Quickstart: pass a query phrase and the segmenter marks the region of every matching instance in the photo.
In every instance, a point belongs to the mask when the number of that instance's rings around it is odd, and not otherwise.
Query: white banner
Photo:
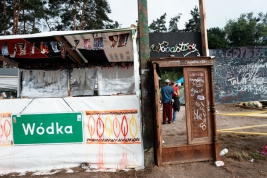
[[[125,96],[88,97],[50,98],[28,99],[0,100],[0,106],[1,110],[0,117],[1,130],[0,145],[0,174],[6,174],[12,172],[41,171],[48,171],[52,169],[70,168],[80,165],[85,162],[100,171],[111,170],[125,169],[129,166],[139,168],[144,168],[144,159],[143,146],[141,134],[141,126],[140,103],[138,96],[134,95],[129,95]],[[54,113],[69,112],[83,112],[83,118],[84,142],[73,144],[60,144],[18,145],[12,145],[13,140],[10,114],[17,114]]]

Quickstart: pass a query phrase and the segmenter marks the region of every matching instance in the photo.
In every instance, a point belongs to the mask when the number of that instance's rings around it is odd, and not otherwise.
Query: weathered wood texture
[[[184,84],[185,90],[186,116],[188,142],[188,144],[194,144],[204,142],[212,142],[212,132],[210,118],[211,118],[210,105],[211,103],[209,94],[211,89],[209,84],[210,82],[208,74],[208,67],[184,67]]]
[[[159,58],[151,59],[151,61],[159,64],[159,67],[177,67],[200,66],[213,66],[214,64],[214,60],[210,57],[193,57],[177,58],[173,57],[175,58],[168,57],[170,58]]]
[[[205,0],[199,0],[199,4],[200,16],[201,37],[202,51],[203,56],[208,56],[208,41],[206,25],[206,15],[205,4]]]
[[[159,100],[160,102],[160,95],[159,84],[158,75],[156,71],[156,65],[154,62],[153,67],[154,80],[155,92],[155,100],[154,105],[155,103],[155,116],[156,116],[154,121],[155,123],[155,134],[156,142],[155,146],[156,152],[156,161],[158,166],[162,166],[162,131],[161,118],[160,105]]]
[[[209,160],[213,159],[215,156],[214,154],[213,156],[213,151],[214,147],[212,143],[201,143],[203,144],[195,145],[173,146],[174,147],[163,147],[162,152],[162,163],[163,165],[170,164],[175,164],[179,163],[192,162]],[[218,142],[216,148],[218,149]]]

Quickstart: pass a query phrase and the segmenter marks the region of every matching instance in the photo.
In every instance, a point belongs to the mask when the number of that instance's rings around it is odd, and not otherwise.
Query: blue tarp
[[[175,82],[178,83],[184,83],[184,78],[183,77],[179,79]]]

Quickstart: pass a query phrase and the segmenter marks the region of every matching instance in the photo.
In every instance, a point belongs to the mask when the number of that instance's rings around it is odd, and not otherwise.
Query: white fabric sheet
[[[97,74],[97,68],[92,68],[88,69],[73,69],[70,74],[71,78],[70,77],[70,82],[71,96],[88,95],[94,95],[94,90]]]
[[[128,67],[120,68],[116,67],[112,68],[104,68],[98,67],[98,79],[97,77],[98,83],[98,95],[102,96],[106,95],[123,94],[133,94],[135,91],[135,82],[134,69],[133,65]]]
[[[66,70],[47,71],[41,70],[25,70],[21,69],[22,77],[22,83],[21,96],[31,98],[55,97],[67,97],[68,95],[68,71]]]
[[[10,112],[14,114],[21,113],[21,114],[42,113],[57,113],[75,111],[82,111],[83,117],[84,143],[60,144],[24,145],[12,145],[13,135],[13,131],[8,135],[9,131],[8,128],[4,130],[8,134],[2,133],[0,139],[0,175],[12,172],[18,172],[22,173],[28,171],[48,171],[52,169],[59,169],[80,166],[81,163],[86,162],[95,167],[100,171],[124,169],[128,166],[135,166],[138,168],[144,168],[144,162],[143,143],[141,137],[141,128],[140,101],[137,95],[130,95],[126,96],[87,97],[51,98],[27,99],[0,100],[1,115],[0,120],[0,124],[8,126],[11,121],[11,117],[5,117],[3,113]],[[108,142],[94,143],[87,140],[97,138],[97,134],[90,135],[89,129],[90,123],[90,117],[102,119],[106,129],[102,139],[115,139],[114,134],[107,134],[106,130],[108,130],[110,125],[107,121],[112,121],[117,117],[120,123],[123,116],[127,121],[129,129],[126,136],[118,136],[119,139],[130,139],[134,137],[139,138],[139,142],[128,142],[127,144],[119,141],[115,143]],[[96,114],[86,115],[86,111],[117,111],[120,110],[136,110],[136,113],[128,113],[116,114],[108,113],[100,115]],[[134,119],[136,124],[133,124],[132,119]]]

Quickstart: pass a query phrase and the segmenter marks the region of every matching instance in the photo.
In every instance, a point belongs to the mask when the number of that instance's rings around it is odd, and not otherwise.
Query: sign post
[[[79,143],[83,142],[83,135],[82,112],[74,112],[72,113],[64,113],[42,114],[20,114],[12,115],[12,120],[13,136],[14,144],[43,144],[66,143]]]

